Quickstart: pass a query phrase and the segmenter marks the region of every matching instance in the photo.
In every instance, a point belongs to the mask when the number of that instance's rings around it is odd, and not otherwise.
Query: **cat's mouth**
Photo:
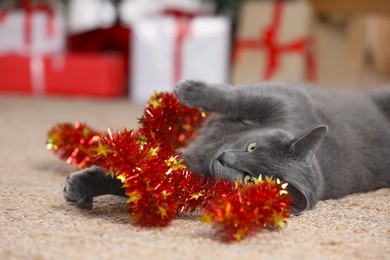
[[[279,182],[283,182],[287,184],[289,184],[280,178],[265,174],[261,174],[256,178],[251,175],[251,174],[244,172],[242,174],[242,183],[248,185],[255,184],[259,179],[259,181],[267,179],[274,180]]]
[[[253,178],[249,173],[245,173],[245,171],[242,175],[242,183],[245,184],[254,184],[255,182],[254,176]],[[259,178],[262,178],[262,175],[260,174]]]
[[[307,204],[308,204],[307,200],[304,194],[293,184],[281,178],[270,175],[264,174],[260,174],[257,178],[257,180],[264,180],[268,178],[269,179],[274,180],[278,182],[283,182],[285,186],[286,189],[293,199],[293,203],[292,205],[293,209],[292,212],[293,214],[297,214],[301,212],[307,208]],[[250,173],[243,172],[242,175],[242,183],[247,185],[251,185],[256,183],[256,178],[249,174]]]
[[[303,211],[308,208],[309,203],[307,198],[309,193],[307,188],[301,184],[287,177],[285,178],[279,176],[275,176],[266,174],[262,174],[256,177],[249,173],[241,170],[232,168],[221,164],[217,159],[211,163],[211,170],[215,176],[220,176],[220,177],[228,179],[233,182],[237,180],[241,181],[244,184],[255,184],[255,178],[261,178],[265,179],[266,177],[270,178],[272,177],[275,181],[278,177],[282,182],[288,183],[286,189],[293,199],[292,208],[292,213],[297,214]]]

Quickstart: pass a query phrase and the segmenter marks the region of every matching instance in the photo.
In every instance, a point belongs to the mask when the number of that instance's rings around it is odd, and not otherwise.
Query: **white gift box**
[[[113,2],[109,0],[71,0],[68,4],[68,24],[69,32],[73,34],[81,33],[99,28],[107,28],[113,26],[115,23],[118,16],[121,22],[130,26],[135,21],[142,18],[163,13],[165,10],[170,9],[179,10],[184,12],[202,14],[210,14],[215,12],[215,8],[213,3],[207,1],[191,0],[122,0],[115,6]]]
[[[107,0],[70,0],[68,8],[68,28],[70,33],[74,34],[81,33],[99,28],[106,28],[111,27],[116,22],[117,12],[112,2]]]
[[[62,13],[58,11],[51,11],[35,10],[33,9],[29,11],[22,10],[8,11],[2,14],[2,18],[0,21],[0,53],[5,54],[29,54],[40,55],[60,53],[64,51],[66,46],[65,29],[65,21]]]
[[[182,79],[196,79],[216,83],[228,83],[230,44],[230,20],[226,17],[196,17],[191,19],[169,16],[156,16],[134,22],[132,26],[131,76],[130,91],[131,98],[135,101],[140,102],[146,102],[155,91],[172,91],[176,83]]]
[[[126,0],[122,0],[120,4],[118,9],[120,15],[121,21],[131,25],[136,20],[147,16],[156,15],[170,9],[184,12],[188,13],[199,14],[211,14],[215,13],[215,5],[210,1],[188,0]]]

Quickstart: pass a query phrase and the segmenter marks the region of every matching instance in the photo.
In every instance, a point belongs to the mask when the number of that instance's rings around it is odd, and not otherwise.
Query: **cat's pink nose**
[[[218,161],[223,165],[232,166],[236,161],[236,156],[234,152],[224,152],[218,157]]]

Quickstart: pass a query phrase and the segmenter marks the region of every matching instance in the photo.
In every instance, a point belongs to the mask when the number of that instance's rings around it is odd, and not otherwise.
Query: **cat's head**
[[[327,126],[318,126],[297,137],[281,129],[255,129],[230,135],[224,139],[223,145],[219,147],[212,158],[209,162],[208,171],[210,175],[223,177],[233,181],[238,180],[245,183],[252,180],[250,178],[258,178],[260,174],[264,175],[273,176],[282,180],[289,184],[287,188],[293,198],[293,213],[297,213],[313,207],[318,201],[318,197],[321,192],[323,181],[322,176],[317,164],[315,154],[327,132]]]

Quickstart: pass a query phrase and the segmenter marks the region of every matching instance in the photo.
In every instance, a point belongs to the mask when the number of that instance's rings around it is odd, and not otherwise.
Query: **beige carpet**
[[[300,216],[292,218],[285,229],[278,231],[267,231],[238,243],[225,244],[214,239],[212,229],[206,224],[199,222],[195,216],[180,216],[166,229],[144,229],[133,226],[128,217],[126,199],[107,196],[96,198],[94,209],[90,212],[83,211],[66,204],[62,196],[62,190],[65,178],[74,169],[58,159],[45,148],[46,133],[53,124],[60,122],[80,120],[100,130],[104,130],[108,127],[115,129],[134,128],[143,108],[132,104],[125,100],[107,101],[51,99],[7,96],[0,96],[0,259],[192,259],[386,259],[390,259],[390,189],[384,189],[364,194],[355,194],[340,200],[332,200],[319,203],[315,209]]]

